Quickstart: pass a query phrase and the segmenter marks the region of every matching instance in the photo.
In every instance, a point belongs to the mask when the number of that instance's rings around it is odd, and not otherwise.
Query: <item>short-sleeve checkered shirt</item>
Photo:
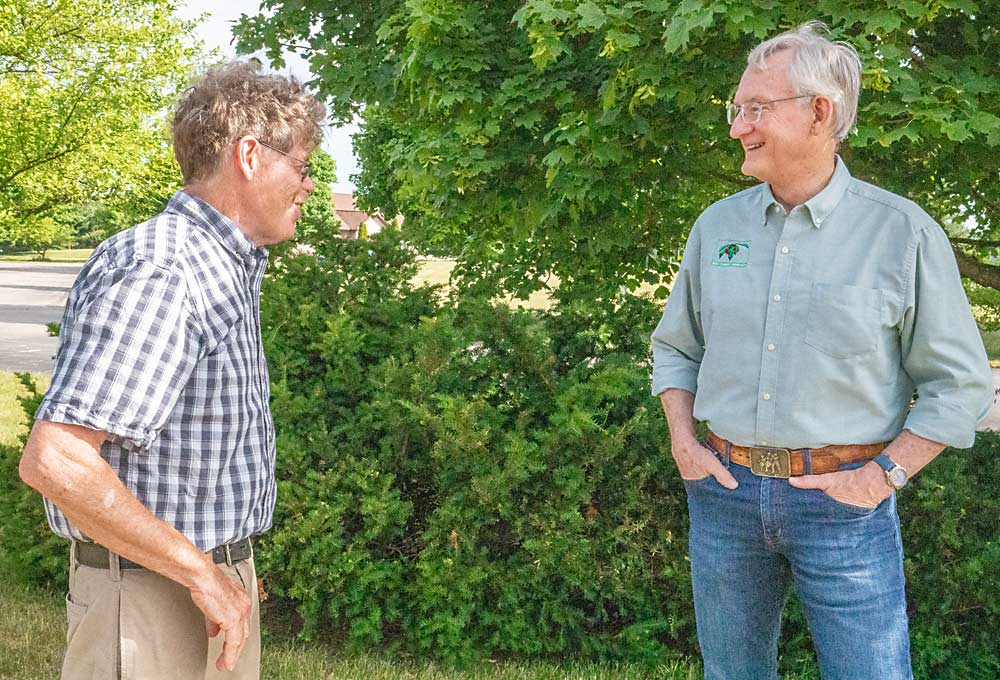
[[[88,427],[109,434],[101,453],[125,485],[152,513],[174,526],[204,551],[269,529],[275,501],[275,434],[269,407],[269,380],[260,334],[259,295],[268,252],[250,242],[233,222],[203,201],[180,190],[173,196],[163,213],[102,243],[81,271],[66,304],[52,384],[36,414],[38,419]],[[88,540],[53,504],[45,502],[50,527],[62,537]]]

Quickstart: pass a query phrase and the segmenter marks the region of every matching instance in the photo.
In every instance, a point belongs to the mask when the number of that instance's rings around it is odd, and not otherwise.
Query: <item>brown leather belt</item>
[[[747,447],[735,445],[709,431],[707,439],[708,444],[719,454],[725,455],[728,445],[730,461],[749,468],[757,475],[766,477],[785,478],[807,474],[822,474],[838,471],[843,464],[871,460],[887,447],[888,442],[860,445],[831,445],[814,449],[790,449],[774,447]]]
[[[96,543],[74,542],[76,562],[85,566],[101,569],[112,569],[111,554],[107,548]],[[208,553],[216,564],[224,564],[232,565],[252,557],[252,547],[250,538],[246,538],[239,541],[217,547]],[[144,569],[145,567],[120,556],[116,556],[118,560],[120,569]]]

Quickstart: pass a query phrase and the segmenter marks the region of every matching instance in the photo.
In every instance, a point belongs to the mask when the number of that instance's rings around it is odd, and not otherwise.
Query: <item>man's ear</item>
[[[814,120],[811,129],[811,134],[818,134],[831,128],[833,119],[833,104],[830,98],[822,95],[813,96],[811,107]]]
[[[232,153],[231,159],[241,175],[248,181],[252,181],[255,175],[260,172],[261,164],[262,161],[261,156],[263,148],[256,138],[249,136],[245,136],[238,139],[234,145]]]

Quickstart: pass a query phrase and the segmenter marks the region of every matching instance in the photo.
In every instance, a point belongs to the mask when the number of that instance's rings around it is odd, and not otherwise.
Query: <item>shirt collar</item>
[[[839,155],[836,158],[835,170],[830,180],[825,188],[803,204],[808,210],[814,226],[819,229],[823,223],[835,209],[845,194],[850,181],[851,176]]]
[[[765,183],[762,185],[760,209],[761,220],[761,224],[766,226],[769,212],[773,207],[783,211],[783,208],[774,196],[769,184]]]
[[[267,257],[269,251],[256,245],[242,232],[237,224],[208,203],[182,190],[178,190],[171,198],[163,212],[173,213],[186,217],[207,230],[228,250],[240,259],[251,261]]]
[[[835,170],[829,182],[820,192],[804,203],[814,227],[818,229],[834,210],[846,192],[851,179],[851,175],[838,154],[835,159]],[[765,183],[762,190],[760,207],[762,223],[766,224],[768,212],[774,205],[784,210],[771,191],[770,185]]]

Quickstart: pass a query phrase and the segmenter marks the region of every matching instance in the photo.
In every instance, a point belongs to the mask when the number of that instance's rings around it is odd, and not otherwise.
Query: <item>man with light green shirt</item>
[[[670,427],[672,452],[689,495],[691,559],[698,632],[707,680],[772,680],[777,678],[777,644],[781,608],[788,588],[794,585],[812,633],[824,679],[912,679],[899,528],[894,493],[947,446],[968,448],[992,401],[992,376],[946,235],[930,216],[910,201],[852,177],[836,151],[854,123],[860,86],[860,62],[853,47],[824,38],[822,24],[811,22],[755,47],[729,110],[730,136],[741,143],[745,156],[742,171],[764,183],[711,205],[694,224],[664,315],[653,334],[653,393],[659,395]],[[709,434],[705,445],[695,438],[695,419],[707,422]]]

